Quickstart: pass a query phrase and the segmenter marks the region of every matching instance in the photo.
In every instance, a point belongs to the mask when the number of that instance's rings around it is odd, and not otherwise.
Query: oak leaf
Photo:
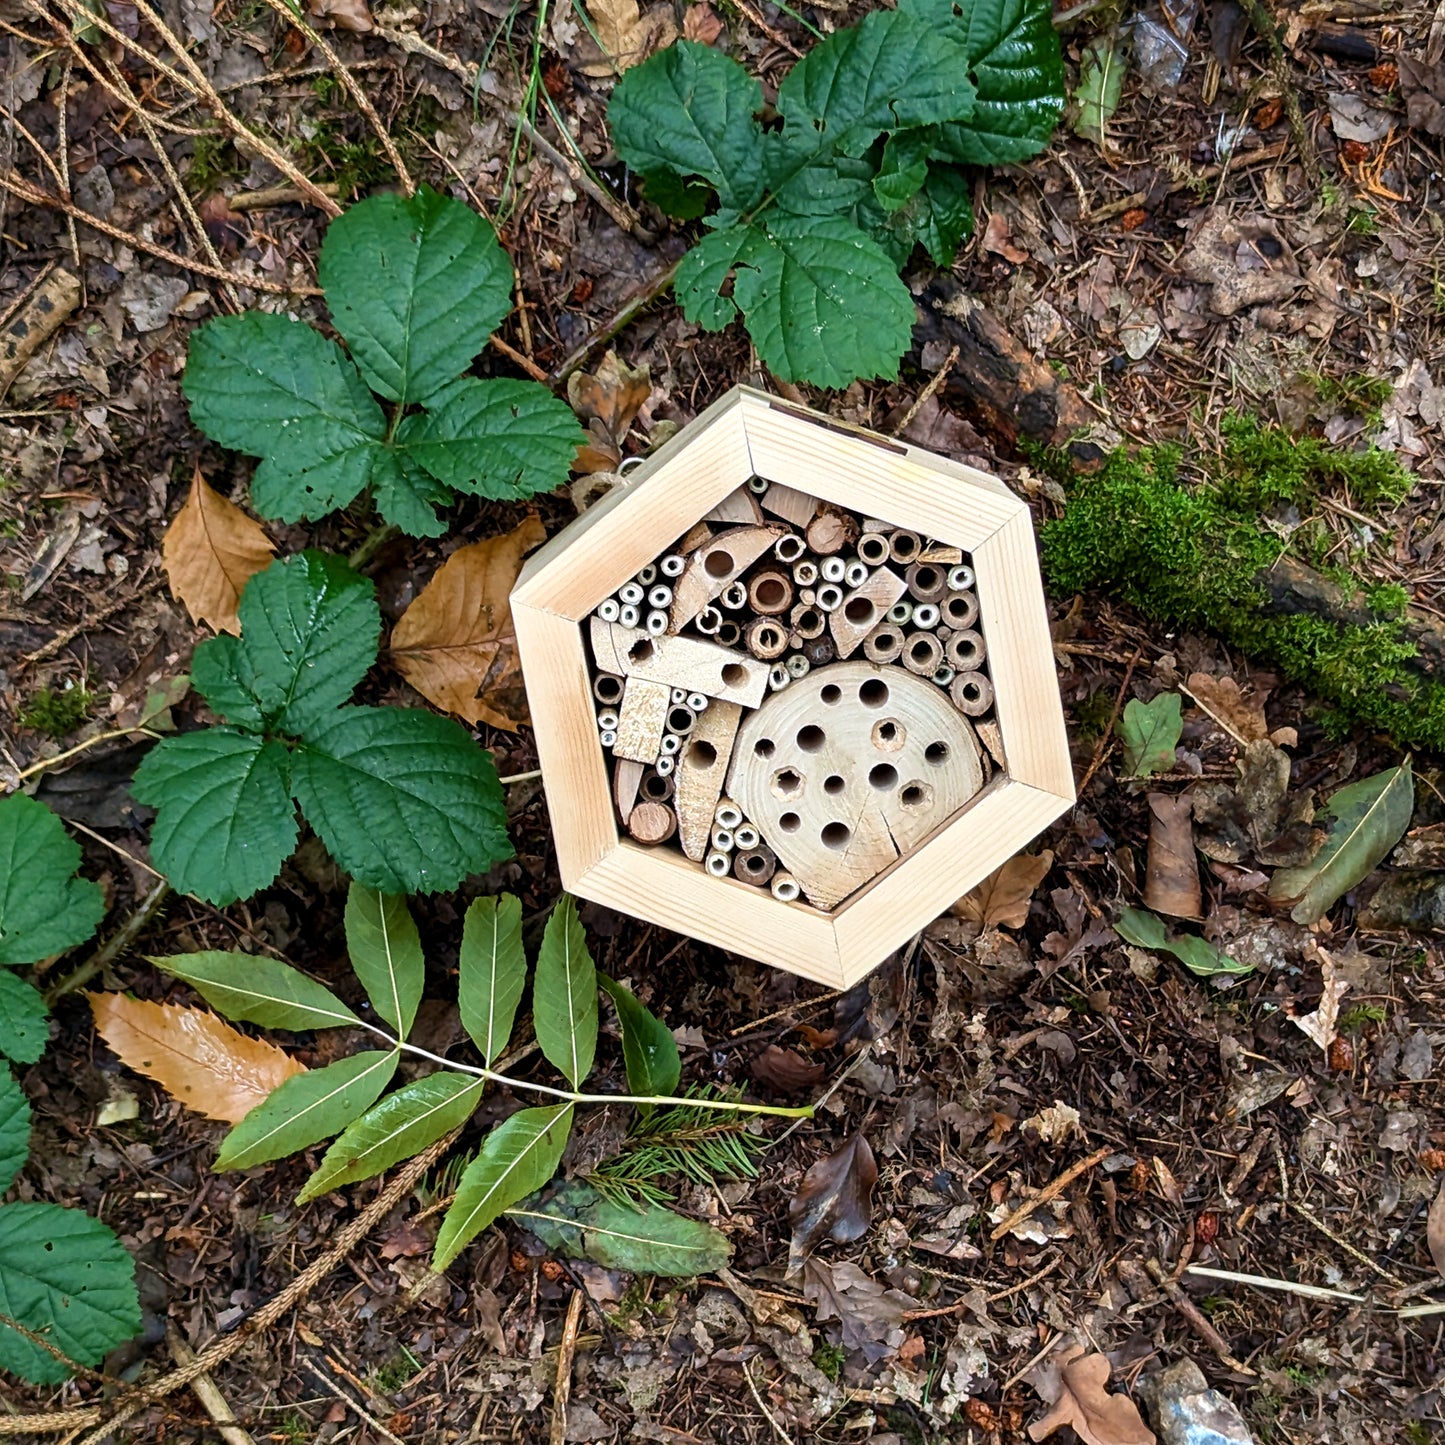
[[[595,78],[606,78],[623,73],[677,38],[677,28],[669,7],[656,4],[643,13],[636,0],[587,0],[586,7],[596,41],[600,43],[601,57],[597,57],[595,44],[583,44],[579,67],[584,75]]]
[[[217,631],[239,636],[241,629],[237,609],[241,593],[251,577],[271,564],[275,548],[260,524],[209,486],[197,466],[187,500],[167,529],[162,546],[163,564],[173,593],[186,607],[193,620],[206,623]]]
[[[406,680],[434,705],[468,720],[515,732],[528,718],[509,597],[525,555],[546,537],[540,520],[533,514],[511,532],[460,548],[441,566],[395,626],[390,645],[391,657]]]
[[[588,432],[588,441],[580,450],[573,470],[583,473],[614,472],[622,458],[622,447],[629,429],[651,394],[650,370],[646,365],[634,369],[621,361],[614,350],[609,350],[595,373],[575,371],[568,381],[568,400]]]
[[[1134,1402],[1124,1394],[1109,1394],[1105,1388],[1112,1368],[1107,1357],[1101,1353],[1087,1354],[1081,1345],[1070,1345],[1056,1357],[1053,1365],[1033,1372],[1031,1382],[1051,1407],[1046,1415],[1028,1427],[1029,1438],[1038,1443],[1066,1424],[1072,1427],[1084,1445],[1155,1445],[1155,1435],[1146,1427]]]
[[[986,927],[997,926],[1020,928],[1026,923],[1033,893],[1046,875],[1053,862],[1054,854],[1046,848],[1037,855],[1020,854],[1010,859],[983,880],[953,905],[949,912]]]
[[[207,1010],[139,1000],[117,992],[87,994],[98,1031],[122,1063],[157,1082],[179,1101],[209,1118],[237,1124],[287,1078],[306,1071],[305,1066],[269,1042],[244,1035]]]

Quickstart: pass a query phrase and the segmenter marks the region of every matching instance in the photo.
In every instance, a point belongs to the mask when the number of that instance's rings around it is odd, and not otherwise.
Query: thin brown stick
[[[594,351],[611,340],[643,310],[653,302],[673,282],[680,262],[674,262],[641,286],[611,317],[592,333],[553,371],[548,379],[554,387],[558,386],[583,364]]]
[[[1142,651],[1136,648],[1134,655],[1129,661],[1124,678],[1117,693],[1113,709],[1105,729],[1095,749],[1089,765],[1076,791],[1076,796],[1082,799],[1085,795],[1085,790],[1107,755],[1107,749],[1124,704],[1125,694]]]
[[[1028,1219],[1037,1209],[1054,1199],[1079,1177],[1094,1167],[1114,1151],[1112,1146],[1102,1146],[1093,1153],[1071,1166],[1013,1212],[990,1232],[990,1241],[996,1242],[1017,1225]]]
[[[892,436],[899,436],[906,430],[923,406],[943,385],[959,357],[961,349],[959,345],[955,343],[942,365],[919,394],[902,419],[891,431]]]
[[[529,357],[510,345],[498,335],[493,334],[489,339],[492,346],[524,371],[534,380],[546,384],[550,381],[548,374]]]
[[[53,1006],[57,999],[82,987],[111,963],[134,942],[159,910],[171,892],[171,885],[163,877],[149,891],[117,930],[82,964],[46,991],[46,1003]]]
[[[1209,1346],[1226,1366],[1252,1378],[1256,1373],[1233,1355],[1228,1343],[1177,1283],[1168,1277],[1159,1260],[1152,1258],[1145,1263],[1147,1272],[1198,1336]]]
[[[340,1387],[329,1375],[313,1362],[308,1362],[308,1371],[324,1388],[382,1436],[396,1445],[407,1445],[405,1442],[344,1391]]]
[[[582,1289],[578,1288],[571,1293],[558,1356],[554,1387],[553,1409],[549,1433],[549,1445],[564,1445],[567,1432],[567,1419],[572,1381],[572,1372],[584,1300]]]

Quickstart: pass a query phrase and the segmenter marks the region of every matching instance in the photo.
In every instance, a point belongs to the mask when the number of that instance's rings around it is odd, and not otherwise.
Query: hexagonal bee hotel
[[[684,428],[603,499],[530,558],[510,599],[564,886],[577,895],[839,988],[860,978],[1071,806],[1074,790],[1030,517],[996,477],[740,387]]]

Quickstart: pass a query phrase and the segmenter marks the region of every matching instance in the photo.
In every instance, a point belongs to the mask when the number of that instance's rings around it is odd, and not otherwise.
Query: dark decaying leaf
[[[813,1249],[826,1238],[838,1243],[849,1243],[863,1236],[871,1221],[873,1192],[878,1173],[875,1158],[865,1138],[858,1132],[833,1154],[809,1167],[789,1207],[789,1217],[793,1227],[788,1266],[789,1276],[796,1272]]]
[[[842,1343],[848,1350],[861,1350],[870,1366],[895,1354],[904,1339],[904,1319],[907,1312],[917,1307],[917,1300],[899,1290],[886,1288],[858,1266],[843,1260],[832,1264],[811,1257],[803,1265],[803,1294],[815,1307],[820,1324],[836,1318],[840,1326]]]
[[[800,1094],[816,1087],[826,1075],[826,1066],[819,1062],[809,1062],[794,1050],[770,1043],[752,1060],[751,1073],[755,1081],[783,1094]]]
[[[1198,919],[1202,913],[1202,898],[1197,859],[1194,843],[1191,800],[1187,794],[1171,795],[1151,793],[1148,798],[1151,815],[1144,898],[1147,908],[1177,918]]]

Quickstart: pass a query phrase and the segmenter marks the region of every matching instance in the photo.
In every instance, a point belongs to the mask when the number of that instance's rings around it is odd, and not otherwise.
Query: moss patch
[[[81,685],[57,691],[44,687],[37,689],[19,713],[17,720],[21,726],[42,732],[57,740],[64,739],[76,730],[88,717],[94,702],[94,696]]]

